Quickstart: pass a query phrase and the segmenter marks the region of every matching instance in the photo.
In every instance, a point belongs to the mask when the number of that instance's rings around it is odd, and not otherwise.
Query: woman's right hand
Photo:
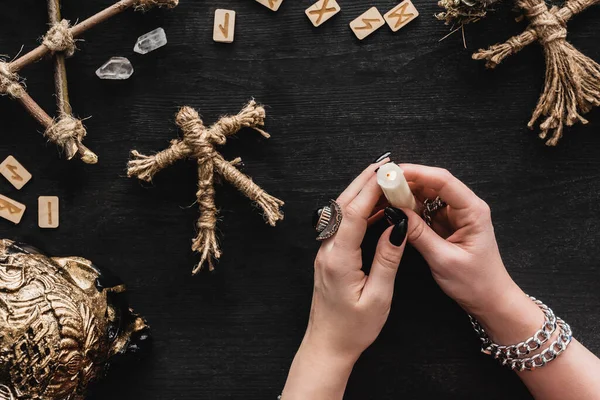
[[[422,255],[430,266],[433,277],[446,294],[453,298],[464,310],[478,319],[493,338],[500,341],[521,340],[537,330],[543,321],[543,315],[539,309],[512,280],[504,266],[499,251],[494,233],[489,206],[465,185],[446,170],[442,169],[411,164],[401,164],[405,176],[418,199],[422,201],[426,198],[433,199],[439,196],[448,204],[434,216],[432,229],[415,213],[409,210],[404,210],[409,218],[408,240]]]
[[[492,225],[489,207],[466,186],[446,170],[409,164],[403,164],[402,168],[413,191],[420,200],[440,196],[448,205],[434,217],[433,229],[427,226],[419,216],[410,210],[404,210],[409,218],[408,240],[424,257],[428,263],[435,279],[442,289],[468,312],[476,317],[494,342],[506,345],[518,343],[529,337],[541,327],[544,320],[543,313],[511,279],[501,260]],[[544,367],[531,372],[527,371],[517,372],[536,399],[553,400],[600,400],[600,360],[574,338],[564,354]]]

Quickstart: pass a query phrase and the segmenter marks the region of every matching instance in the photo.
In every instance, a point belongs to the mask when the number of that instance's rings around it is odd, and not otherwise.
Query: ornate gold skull
[[[0,242],[0,400],[38,399],[43,400],[74,400],[83,399],[89,383],[102,375],[111,357],[137,348],[136,342],[147,339],[149,330],[144,320],[129,309],[125,294],[125,286],[120,280],[93,265],[90,261],[79,257],[51,258],[30,247],[3,238]]]

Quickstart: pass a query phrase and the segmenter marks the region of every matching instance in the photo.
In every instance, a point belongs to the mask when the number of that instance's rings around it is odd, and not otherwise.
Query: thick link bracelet
[[[545,318],[544,323],[541,329],[536,332],[533,336],[526,340],[517,344],[506,346],[499,345],[492,342],[483,328],[476,319],[470,316],[472,326],[479,336],[482,343],[482,347],[481,351],[486,354],[491,355],[496,359],[503,359],[508,357],[515,358],[526,356],[531,352],[537,350],[551,338],[557,327],[557,321],[556,317],[551,309],[539,300],[529,296],[529,298],[543,311]]]
[[[569,325],[561,319],[557,317],[557,323],[560,329],[560,333],[558,339],[547,348],[540,353],[528,358],[517,359],[511,358],[502,359],[502,364],[509,367],[513,370],[518,371],[523,371],[525,370],[532,371],[537,368],[542,367],[557,358],[560,354],[564,352],[572,340],[572,331]]]
[[[474,318],[470,316],[471,324],[478,335],[482,343],[481,351],[486,354],[491,355],[505,365],[516,371],[532,370],[543,366],[552,361],[562,353],[572,340],[572,332],[570,326],[561,319],[556,317],[552,310],[543,303],[533,297],[528,297],[541,309],[544,314],[545,319],[542,328],[535,333],[532,337],[522,342],[512,345],[505,346],[494,343],[489,337],[479,322]],[[557,340],[546,349],[532,357],[524,358],[533,351],[537,350],[550,340],[557,328],[561,329]]]

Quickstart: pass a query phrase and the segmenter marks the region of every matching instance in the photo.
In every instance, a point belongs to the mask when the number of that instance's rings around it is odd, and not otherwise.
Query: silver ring
[[[438,211],[448,205],[438,196],[433,200],[429,199],[425,199],[423,203],[422,212],[422,218],[424,219],[428,226],[432,226],[433,218]]]
[[[335,235],[339,228],[342,220],[342,210],[339,204],[331,199],[329,205],[321,208],[316,211],[313,223],[315,229],[318,233],[316,240],[321,241],[328,239]]]

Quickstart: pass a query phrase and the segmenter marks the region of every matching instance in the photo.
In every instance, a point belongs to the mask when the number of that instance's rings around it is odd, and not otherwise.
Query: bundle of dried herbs
[[[443,21],[447,24],[458,25],[460,26],[474,22],[485,17],[491,6],[499,2],[501,0],[439,0],[438,5],[446,10],[437,14],[436,13],[436,18]]]

